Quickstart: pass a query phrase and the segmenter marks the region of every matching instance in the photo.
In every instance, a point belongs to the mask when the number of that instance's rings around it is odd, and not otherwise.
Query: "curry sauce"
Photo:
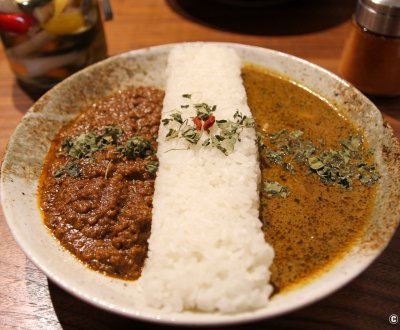
[[[284,170],[280,166],[266,165],[261,161],[262,179],[280,182],[290,189],[290,195],[286,198],[272,197],[262,193],[260,214],[266,239],[275,249],[275,256],[272,267],[272,281],[277,290],[283,290],[309,277],[330,264],[348,250],[357,238],[362,234],[371,212],[375,194],[374,188],[365,186],[355,181],[351,191],[335,186],[323,184],[317,175],[309,174],[306,168],[299,168],[294,174]],[[316,144],[323,142],[325,149],[335,149],[349,136],[360,133],[351,123],[340,115],[333,106],[316,95],[295,83],[254,66],[247,66],[242,71],[249,104],[257,122],[264,132],[272,133],[282,130],[301,130],[305,139],[312,141]]]
[[[164,94],[161,90],[145,87],[119,92],[94,104],[75,120],[61,130],[53,142],[43,168],[39,190],[40,205],[44,215],[44,222],[61,244],[81,261],[91,268],[107,275],[132,280],[139,278],[147,253],[147,241],[150,235],[152,202],[155,176],[148,166],[155,161],[156,143],[154,137],[158,131]],[[141,155],[123,153],[128,145],[131,151],[143,151]]]

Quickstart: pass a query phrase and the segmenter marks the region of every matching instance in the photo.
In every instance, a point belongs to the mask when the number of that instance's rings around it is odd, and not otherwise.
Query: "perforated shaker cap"
[[[355,16],[357,23],[368,30],[382,35],[396,37],[400,37],[400,0],[358,0]]]

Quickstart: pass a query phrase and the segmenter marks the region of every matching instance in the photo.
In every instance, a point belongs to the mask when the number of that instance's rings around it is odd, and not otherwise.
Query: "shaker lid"
[[[392,37],[400,36],[400,0],[358,0],[355,16],[357,23],[370,31],[387,36],[394,36]]]

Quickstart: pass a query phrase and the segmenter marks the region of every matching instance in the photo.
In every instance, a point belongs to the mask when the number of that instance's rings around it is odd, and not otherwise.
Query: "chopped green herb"
[[[105,127],[98,132],[94,132],[84,133],[74,138],[69,138],[63,141],[61,145],[62,151],[72,158],[78,159],[85,158],[89,158],[96,152],[104,149],[108,145],[116,145],[119,137],[123,133],[119,128],[115,126],[110,125]]]
[[[286,187],[277,182],[273,181],[266,181],[265,180],[263,189],[268,195],[269,196],[278,196],[283,198],[287,198],[288,197],[290,193],[289,188]]]
[[[212,139],[208,138],[204,140],[202,144],[202,146],[206,146],[210,145],[211,141],[211,140]]]
[[[157,161],[148,161],[150,162],[146,163],[145,167],[148,172],[153,175],[155,175],[157,171],[159,166],[159,162]]]
[[[380,176],[375,165],[367,165],[363,159],[364,152],[363,141],[361,135],[353,135],[341,142],[341,149],[333,150],[326,150],[322,149],[325,145],[323,140],[319,139],[319,147],[315,146],[312,142],[303,138],[303,132],[298,130],[290,132],[287,130],[282,130],[266,135],[259,128],[257,136],[259,141],[259,147],[261,160],[271,165],[280,165],[284,169],[292,173],[297,172],[293,165],[304,166],[307,172],[317,174],[322,182],[326,184],[336,185],[347,190],[351,190],[353,185],[353,179],[357,179],[363,184],[367,186],[371,186],[376,183]]]
[[[342,145],[350,151],[359,152],[362,146],[362,140],[361,136],[357,135],[352,135],[354,136],[351,136],[347,139],[341,142]]]
[[[171,139],[176,138],[179,136],[178,131],[174,129],[170,129],[166,136],[166,139],[167,141]]]
[[[118,151],[126,157],[131,160],[133,160],[137,158],[138,157],[144,158],[147,156],[151,155],[153,153],[153,149],[151,145],[151,142],[147,140],[143,137],[141,136],[133,136],[126,141],[124,145],[118,147]]]
[[[123,143],[119,143],[119,139],[123,132],[118,126],[109,125],[98,130],[85,133],[73,138],[69,138],[63,141],[61,145],[62,152],[70,159],[89,159],[89,161],[94,161],[92,157],[95,152],[103,150],[108,146],[115,146],[117,153],[117,157],[121,158],[124,156],[131,160],[138,158],[147,158],[155,154],[151,143],[152,142],[141,136],[133,136]],[[73,177],[78,177],[80,173],[79,163],[72,161],[68,161],[65,165],[56,171],[53,176],[58,177],[65,173]],[[109,160],[105,172],[105,177],[107,179],[112,160]],[[155,163],[149,162],[148,165],[151,173],[154,169]],[[180,117],[177,115],[174,120],[180,121]],[[158,136],[154,136],[153,139],[156,140]]]
[[[70,157],[80,159],[80,158],[89,157],[96,151],[100,150],[100,146],[97,145],[96,136],[94,133],[89,133],[85,134],[82,134],[74,139],[68,139],[64,141],[62,145],[62,149],[65,150]]]
[[[216,109],[216,105],[211,106],[206,103],[197,103],[199,104],[194,104],[194,108],[196,109],[196,113],[197,117],[204,121],[208,119],[208,118]]]
[[[290,163],[283,163],[282,165],[285,170],[293,174],[294,172],[295,174],[295,169],[293,165]]]
[[[311,169],[316,170],[318,170],[324,167],[325,165],[324,163],[320,161],[321,160],[317,157],[309,157],[308,159],[308,163]]]
[[[195,128],[190,126],[186,125],[184,129],[185,129],[181,134],[182,137],[191,144],[192,144],[196,145],[199,141],[201,137],[201,134],[197,132]]]
[[[301,137],[302,135],[303,137],[304,132],[299,130],[295,130],[297,131],[293,131],[290,133],[290,137],[293,139],[297,139]]]
[[[182,113],[176,112],[171,115],[171,119],[172,119],[177,122],[181,124],[183,124],[183,122],[181,114]]]
[[[286,130],[281,130],[279,131],[278,131],[274,133],[268,135],[271,140],[274,140],[282,136],[283,135],[287,135],[288,131]]]
[[[100,136],[104,139],[111,142],[112,140],[112,144],[117,144],[118,140],[118,139],[123,133],[123,132],[119,127],[112,125],[108,125],[103,128],[103,132]]]
[[[80,176],[80,167],[78,163],[72,162],[68,162],[54,172],[53,175],[55,177],[59,177],[63,175],[63,174],[67,174],[71,176],[71,177],[75,177],[75,178]]]
[[[366,164],[361,164],[358,166],[357,173],[357,177],[364,185],[368,186],[372,186],[378,181],[381,176],[380,175],[377,171],[376,166],[375,164],[369,166]]]
[[[172,120],[171,118],[165,118],[161,120],[162,124],[165,126],[169,124]]]
[[[221,151],[223,154],[228,155],[233,152],[236,142],[240,141],[240,137],[243,129],[255,126],[254,119],[243,114],[237,110],[234,115],[232,120],[216,120],[212,114],[216,111],[217,105],[211,105],[203,102],[192,104],[197,116],[193,118],[193,123],[187,119],[183,120],[180,112],[176,111],[169,115],[169,117],[162,119],[163,126],[168,126],[169,130],[165,137],[167,141],[177,138],[184,139],[191,145],[197,145],[200,141],[203,133],[209,135],[201,143],[201,147],[213,147]],[[210,132],[210,127],[214,124],[214,120],[218,129]],[[189,106],[184,105],[180,108],[188,108]],[[185,94],[181,97],[186,97],[191,94]]]

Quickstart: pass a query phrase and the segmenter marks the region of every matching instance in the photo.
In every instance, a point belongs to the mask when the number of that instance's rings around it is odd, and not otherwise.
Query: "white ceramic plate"
[[[141,294],[134,282],[128,282],[104,276],[85,267],[59,245],[43,224],[37,200],[37,187],[43,161],[52,139],[60,128],[97,99],[130,86],[150,86],[163,87],[167,55],[171,45],[160,46],[134,51],[116,56],[86,69],[70,77],[50,91],[31,108],[18,126],[10,140],[2,167],[1,188],[2,203],[7,222],[17,242],[29,258],[53,281],[72,294],[96,306],[127,316],[145,320],[166,323],[203,325],[236,323],[276,316],[316,301],[344,285],[365,269],[382,251],[390,239],[399,221],[400,179],[399,171],[400,165],[396,156],[399,152],[399,145],[390,128],[384,125],[380,113],[370,101],[348,84],[328,71],[295,57],[267,49],[237,44],[224,44],[235,49],[244,61],[264,66],[288,76],[321,95],[337,107],[341,113],[362,129],[371,147],[375,147],[382,178],[379,185],[373,216],[361,241],[354,246],[351,251],[326,272],[305,284],[284,294],[275,295],[266,308],[251,312],[234,315],[228,315],[186,312],[182,313],[169,313],[140,307]]]

